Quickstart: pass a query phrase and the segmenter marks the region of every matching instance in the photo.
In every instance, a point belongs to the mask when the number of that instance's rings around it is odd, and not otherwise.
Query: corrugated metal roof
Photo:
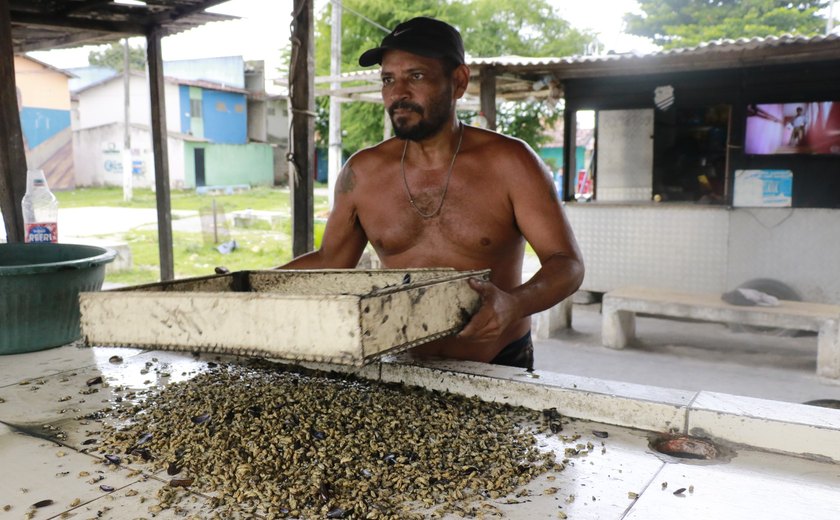
[[[717,40],[703,43],[692,47],[671,49],[648,53],[621,53],[597,55],[579,55],[564,57],[534,57],[510,56],[471,58],[467,59],[468,64],[474,66],[527,67],[543,67],[592,63],[606,63],[620,61],[629,61],[669,56],[696,56],[700,55],[776,49],[784,52],[811,47],[821,43],[840,43],[840,33],[807,37],[799,35],[789,35]]]
[[[179,78],[169,76],[165,76],[164,79],[167,83],[199,87],[201,88],[249,95],[248,90],[206,80],[198,80]],[[123,81],[123,73],[116,73],[112,75],[87,84],[77,90],[71,91],[74,97],[96,87],[115,81]],[[132,71],[131,76],[133,77],[146,79],[146,75],[143,73]]]
[[[151,27],[159,27],[163,36],[174,34],[211,22],[236,19],[230,16],[203,12],[208,8],[220,3],[225,0],[157,0],[138,5],[117,4],[111,1],[89,0],[9,0],[9,10],[12,32],[12,42],[15,53],[77,46],[87,44],[114,41],[122,37],[142,35]]]
[[[492,68],[496,77],[496,93],[498,98],[517,99],[553,97],[561,97],[560,85],[564,80],[580,78],[641,75],[719,69],[728,69],[779,64],[804,63],[833,60],[840,60],[840,34],[809,37],[788,35],[712,41],[692,47],[665,50],[643,54],[611,54],[587,56],[545,57],[508,56],[467,58],[472,74],[468,95],[479,96],[478,80],[483,68]],[[339,77],[323,76],[315,79],[318,95],[332,94],[344,99],[379,101],[380,78],[378,68],[343,73]],[[327,85],[336,81],[342,85],[336,90]]]

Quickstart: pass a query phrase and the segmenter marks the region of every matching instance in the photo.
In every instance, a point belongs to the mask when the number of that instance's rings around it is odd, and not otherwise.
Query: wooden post
[[[160,268],[160,278],[162,282],[174,279],[174,265],[168,161],[167,135],[165,105],[165,97],[160,27],[153,27],[146,33],[147,45],[147,56],[150,88],[152,136],[154,159]]]
[[[293,256],[297,257],[312,250],[314,246],[313,237],[313,214],[314,140],[315,101],[314,94],[314,24],[312,0],[295,0],[293,9],[292,56],[290,67],[290,101],[292,108],[292,120],[291,159],[294,171],[289,173],[292,191]]]
[[[0,118],[0,179],[0,202],[8,243],[22,242],[24,237],[21,200],[25,191],[27,165],[16,90],[14,64],[14,52],[11,34],[10,6],[8,0],[0,0],[0,79]]]
[[[496,81],[494,67],[484,66],[480,72],[480,109],[487,122],[488,129],[496,131]]]

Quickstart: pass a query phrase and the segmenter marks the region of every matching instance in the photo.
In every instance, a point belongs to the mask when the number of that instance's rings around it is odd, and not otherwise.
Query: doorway
[[[195,179],[196,187],[202,187],[206,185],[205,170],[205,148],[196,148],[194,151],[195,175]]]
[[[664,201],[686,201],[717,204],[725,204],[728,164],[728,145],[731,108],[728,104],[706,106],[671,108],[665,111],[657,110],[655,122],[654,165],[654,194]]]

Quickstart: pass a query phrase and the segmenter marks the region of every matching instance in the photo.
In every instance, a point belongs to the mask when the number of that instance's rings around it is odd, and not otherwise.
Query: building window
[[[202,108],[200,99],[190,99],[190,117],[195,118],[202,118]]]

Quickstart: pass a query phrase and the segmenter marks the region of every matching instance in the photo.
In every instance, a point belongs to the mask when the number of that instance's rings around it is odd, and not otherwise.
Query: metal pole
[[[383,140],[386,140],[394,136],[393,129],[393,125],[387,110],[387,108],[383,110]]]
[[[826,30],[826,35],[830,35],[833,31],[834,23],[834,17],[833,13],[834,3],[835,0],[829,0],[829,10],[827,19]]]
[[[212,200],[213,229],[214,237],[214,244],[218,244],[218,240],[217,219],[217,212],[216,214],[217,209],[215,197]]]
[[[124,38],[124,69],[123,73],[124,85],[124,145],[122,158],[123,174],[123,195],[124,201],[132,201],[132,163],[130,129],[130,55],[128,38]]]
[[[487,128],[495,131],[497,127],[496,116],[496,77],[495,70],[491,67],[483,67],[479,73],[480,79],[480,101],[481,111],[487,122]]]
[[[333,208],[335,186],[342,164],[341,119],[341,103],[336,95],[330,95],[329,127],[328,174],[329,208]],[[332,12],[331,17],[332,21],[331,28],[331,74],[335,79],[331,84],[331,90],[335,92],[340,88],[341,84],[338,78],[341,73],[342,37],[342,3],[338,0],[331,0]]]
[[[575,181],[577,169],[576,160],[576,149],[577,145],[576,140],[577,124],[576,115],[577,109],[569,104],[567,100],[564,110],[563,162],[563,200],[567,201],[574,200],[574,195]]]

